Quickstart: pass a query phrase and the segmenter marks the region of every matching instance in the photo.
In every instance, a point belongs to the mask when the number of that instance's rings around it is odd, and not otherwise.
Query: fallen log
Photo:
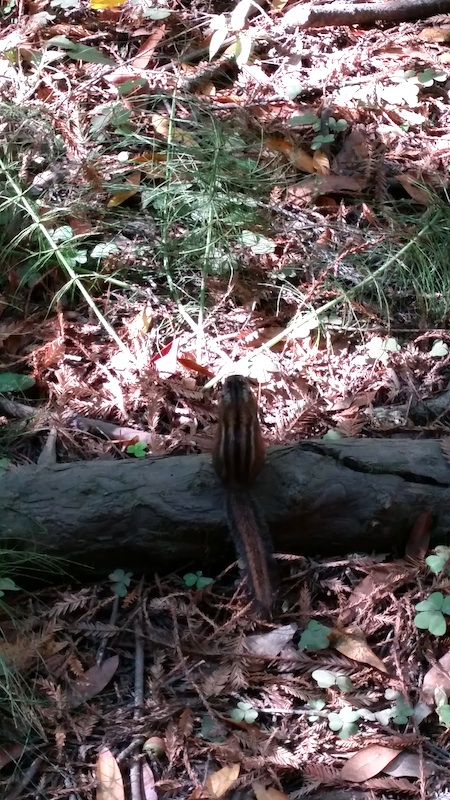
[[[284,27],[298,26],[302,28],[318,28],[328,26],[357,25],[371,25],[378,21],[389,22],[403,22],[424,19],[437,15],[450,13],[450,0],[386,0],[388,1],[355,3],[347,2],[336,2],[320,5],[302,2],[291,7],[284,13],[283,22]]]
[[[4,474],[0,483],[0,544],[36,549],[40,553],[63,557],[90,567],[100,574],[118,566],[152,572],[192,566],[197,569],[224,564],[233,557],[228,541],[222,489],[207,457],[193,455],[139,460],[77,462],[50,466],[23,465]],[[348,440],[337,442],[310,440],[292,446],[271,448],[266,466],[254,488],[274,538],[277,552],[317,555],[343,554],[356,551],[396,551],[401,554],[412,525],[423,510],[433,512],[433,541],[444,544],[450,518],[450,470],[437,440]]]

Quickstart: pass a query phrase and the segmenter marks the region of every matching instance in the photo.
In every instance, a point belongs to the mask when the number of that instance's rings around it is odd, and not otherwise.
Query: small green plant
[[[446,727],[450,728],[450,708],[446,691],[441,687],[436,687],[434,691],[434,698],[436,707],[436,711],[438,715],[440,722],[446,726]]]
[[[408,723],[409,718],[414,712],[414,708],[407,703],[406,702],[402,694],[394,689],[389,688],[385,690],[384,696],[387,700],[394,701],[394,705],[388,710],[390,713],[390,718],[396,725],[404,725]],[[377,712],[375,712],[376,719],[378,719]]]
[[[368,343],[366,347],[368,358],[372,360],[378,360],[385,364],[389,361],[390,355],[392,353],[400,352],[401,347],[395,338],[391,337],[384,338],[379,336],[374,336]]]
[[[206,713],[202,718],[201,727],[199,733],[201,737],[207,741],[215,743],[223,742],[226,737],[226,730],[222,723]]]
[[[298,644],[298,649],[318,650],[325,649],[329,646],[329,637],[331,630],[315,620],[311,620],[302,634]]]
[[[450,615],[450,596],[445,596],[440,592],[434,592],[425,600],[420,602],[415,606],[417,613],[414,619],[414,622],[417,628],[427,630],[432,634],[436,636],[443,636],[446,631],[446,620],[444,615]]]
[[[16,584],[11,578],[5,577],[4,578],[0,577],[0,598],[4,596],[6,591],[18,591],[21,589]]]
[[[335,119],[333,116],[328,119],[327,124],[329,131],[328,133],[320,133],[322,122],[319,116],[309,113],[293,117],[289,121],[290,126],[307,125],[311,126],[316,133],[311,144],[311,149],[316,150],[320,149],[322,145],[332,143],[335,139],[337,133],[344,131],[347,127],[347,121],[344,119]]]
[[[122,569],[117,569],[112,573],[108,576],[111,581],[111,588],[114,594],[119,597],[125,597],[128,592],[133,572],[126,572]]]
[[[332,686],[336,686],[340,689],[345,692],[351,691],[353,687],[352,681],[345,675],[326,670],[319,669],[312,672],[312,676],[320,688],[331,688]]]
[[[127,454],[133,455],[137,458],[144,458],[146,454],[146,451],[148,447],[147,443],[139,441],[134,444],[128,445],[126,449]]]
[[[19,392],[23,392],[35,385],[35,379],[31,376],[18,373],[5,372],[5,373],[0,374],[0,393]]]
[[[307,704],[313,711],[320,712],[325,708],[326,702],[322,699],[310,699]],[[315,714],[314,713],[308,716],[308,721],[313,722],[317,721],[323,715]]]
[[[238,702],[236,707],[232,710],[230,715],[233,720],[237,722],[245,722],[248,724],[253,724],[258,717],[258,711],[252,707],[251,703],[245,702]]]
[[[341,739],[346,739],[354,735],[358,732],[358,727],[357,723],[360,717],[360,712],[348,706],[346,706],[336,713],[332,711],[329,715],[328,720],[329,727],[332,731],[337,732]]]
[[[434,547],[434,555],[430,555],[425,559],[426,563],[430,569],[434,574],[437,574],[443,570],[446,564],[450,559],[450,548],[446,546],[442,545]],[[450,569],[447,573],[450,574]]]
[[[188,573],[183,576],[184,581],[186,586],[190,588],[202,589],[209,585],[213,582],[213,579],[202,575],[202,571],[198,571],[194,573]]]
[[[424,88],[428,88],[432,86],[435,82],[440,83],[444,83],[447,79],[447,73],[440,71],[436,71],[432,68],[428,68],[423,71],[417,74],[417,78],[419,82]]]

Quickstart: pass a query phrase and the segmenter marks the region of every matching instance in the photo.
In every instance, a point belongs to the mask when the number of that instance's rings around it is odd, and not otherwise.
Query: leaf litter
[[[41,213],[63,207],[58,222],[80,236],[95,234],[102,279],[126,267],[128,295],[118,295],[113,279],[108,285],[109,320],[132,355],[132,364],[81,307],[62,307],[48,316],[46,305],[64,283],[58,267],[32,276],[6,254],[8,297],[20,287],[28,315],[10,317],[3,296],[0,311],[3,368],[10,374],[23,366],[46,394],[52,414],[61,415],[58,460],[125,454],[146,432],[151,453],[193,452],[210,450],[215,412],[203,383],[231,363],[260,380],[267,442],[284,443],[333,430],[346,436],[415,428],[410,402],[425,402],[447,386],[448,358],[446,325],[421,332],[423,307],[409,286],[393,313],[389,332],[383,303],[373,296],[349,300],[346,313],[334,311],[340,279],[347,291],[366,278],[354,254],[371,253],[380,242],[402,241],[413,233],[409,221],[395,224],[379,210],[395,197],[421,211],[449,185],[446,26],[417,23],[390,27],[288,30],[283,21],[284,2],[272,3],[272,17],[245,3],[235,4],[232,18],[211,6],[214,25],[208,30],[200,6],[146,7],[109,0],[22,3],[22,16],[1,31],[0,61],[1,133],[11,143],[24,183],[37,198]],[[256,633],[240,599],[223,580],[194,593],[175,575],[127,592],[112,623],[108,613],[115,601],[105,587],[45,591],[13,603],[22,623],[16,632],[3,620],[1,657],[32,683],[37,694],[32,742],[18,752],[13,717],[8,722],[8,742],[0,753],[0,787],[19,796],[21,786],[8,765],[37,752],[39,789],[50,800],[70,791],[89,796],[123,798],[140,770],[144,797],[217,797],[251,788],[258,800],[280,800],[291,793],[316,798],[356,782],[374,797],[424,796],[448,786],[448,731],[436,712],[449,685],[447,632],[438,642],[414,624],[414,608],[429,592],[448,589],[448,578],[431,577],[422,562],[428,543],[424,519],[408,559],[382,563],[368,557],[304,562],[285,578],[280,595],[284,610],[271,627]],[[236,267],[231,282],[227,270],[205,270],[208,310],[196,325],[179,323],[180,303],[161,292],[160,232],[148,211],[168,177],[169,152],[178,146],[184,159],[169,178],[174,191],[189,179],[188,158],[201,170],[202,143],[218,129],[241,149],[240,170],[252,161],[270,167],[270,180],[260,203],[263,225],[241,226],[231,255],[216,249],[213,262]],[[69,416],[112,420],[130,432],[112,444],[90,436],[70,423]],[[299,650],[299,638],[308,623],[318,620],[328,626],[336,649]],[[27,438],[9,447],[15,464],[35,459],[43,444],[40,422]],[[411,704],[420,722],[395,723],[384,692],[389,685]],[[350,678],[353,690],[319,689],[311,674],[319,668]],[[16,56],[27,72],[42,54],[42,79],[25,91],[17,79]],[[142,146],[122,156],[122,133],[142,135]],[[56,170],[52,129],[57,129],[64,148]],[[319,319],[305,313],[331,303],[331,309]],[[394,422],[385,412],[388,407],[407,408]],[[156,754],[144,745],[153,736],[162,744]],[[97,302],[103,303],[103,283],[91,287]],[[170,236],[175,241],[184,224],[175,218]],[[346,716],[357,731],[342,739]],[[234,708],[254,713],[236,722]],[[142,704],[136,706],[138,684],[143,687]],[[339,718],[333,731],[328,724],[330,713]],[[25,120],[10,109],[26,107]],[[101,136],[115,140],[110,153]],[[167,110],[175,102],[175,120]]]

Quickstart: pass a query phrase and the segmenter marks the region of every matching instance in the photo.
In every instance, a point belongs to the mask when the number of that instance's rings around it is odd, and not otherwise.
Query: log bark
[[[388,0],[384,2],[370,2],[364,3],[334,2],[322,5],[313,5],[309,3],[302,3],[293,6],[286,11],[283,18],[283,25],[287,27],[294,26],[305,28],[318,28],[327,26],[350,25],[369,25],[378,21],[389,22],[398,22],[415,21],[450,12],[450,0]]]
[[[82,462],[49,466],[23,466],[4,474],[0,483],[0,546],[34,547],[40,553],[64,557],[102,573],[117,566],[151,572],[186,567],[200,569],[223,565],[233,557],[226,530],[224,491],[212,469],[209,457],[189,455],[156,459]],[[444,544],[450,518],[450,467],[442,455],[440,441],[380,440],[346,440],[338,443],[310,440],[291,447],[275,447],[269,452],[267,464],[253,490],[267,519],[278,552],[317,555],[329,555],[360,551],[395,551],[401,554],[412,525],[422,511],[430,509],[434,519],[434,541]]]

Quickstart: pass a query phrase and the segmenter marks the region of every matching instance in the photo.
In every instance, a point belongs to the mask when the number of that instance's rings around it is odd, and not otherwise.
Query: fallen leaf
[[[355,629],[350,629],[341,631],[333,629],[329,637],[330,645],[338,651],[356,662],[367,664],[376,668],[384,673],[389,672],[383,662],[379,659],[368,645],[362,632]]]
[[[237,763],[230,766],[226,766],[212,774],[206,779],[204,789],[210,799],[211,800],[217,800],[225,795],[239,776],[240,770],[240,764]]]
[[[268,633],[251,635],[247,636],[244,642],[245,649],[253,654],[260,656],[274,657],[280,654],[289,642],[291,641],[297,630],[297,626],[291,623]]]
[[[0,769],[12,761],[17,763],[25,749],[24,745],[16,744],[12,744],[0,748]]]
[[[178,369],[178,355],[179,339],[173,340],[163,347],[159,353],[152,357],[151,362],[160,376],[169,377],[175,374]]]
[[[290,1],[288,0],[271,0],[270,4],[272,8],[276,13],[282,11],[285,6]]]
[[[323,151],[319,149],[314,152],[313,158],[313,162],[316,172],[320,174],[328,174],[330,171],[330,163],[327,155]]]
[[[425,41],[435,43],[441,43],[450,42],[450,29],[446,28],[434,27],[423,29],[419,34],[419,38]]]
[[[421,513],[415,522],[409,535],[405,550],[405,555],[413,558],[424,559],[429,546],[431,531],[433,520],[433,514],[429,508]]]
[[[393,777],[407,777],[420,778],[424,769],[426,778],[435,773],[435,767],[429,760],[423,761],[417,753],[410,753],[403,750],[384,770],[385,773]]]
[[[341,770],[340,777],[345,780],[357,783],[361,783],[377,775],[398,756],[401,751],[391,748],[379,745],[372,745],[359,751],[346,762]]]
[[[155,780],[153,772],[150,766],[147,762],[143,762],[141,767],[142,771],[141,773],[142,777],[143,800],[158,800],[158,796],[157,792],[155,788]]]
[[[231,13],[230,18],[230,29],[235,32],[243,30],[246,24],[246,19],[252,5],[252,0],[240,0],[235,6]]]
[[[164,24],[162,24],[154,30],[152,32],[139,48],[135,56],[130,61],[132,67],[139,69],[145,69],[147,68],[155,49],[161,40],[163,39],[166,32],[166,28]]]
[[[411,172],[407,172],[396,176],[398,181],[415,202],[428,207],[430,205],[431,189],[426,186],[422,177],[415,173]]]
[[[126,179],[124,186],[129,186],[130,188],[116,193],[111,197],[107,204],[107,208],[113,208],[118,206],[137,193],[139,189],[141,175],[141,171],[133,171]]]
[[[450,696],[450,651],[440,658],[436,665],[430,668],[425,675],[422,684],[421,697],[425,702],[434,704],[434,697],[435,689],[441,688]]]
[[[289,796],[278,790],[273,787],[266,787],[260,783],[256,782],[252,784],[252,788],[255,794],[257,800],[289,800]]]
[[[99,694],[111,680],[117,670],[119,663],[119,658],[117,654],[105,660],[100,666],[95,665],[86,671],[81,679],[75,682],[67,694],[67,700],[71,708],[75,708],[83,703]]]
[[[154,316],[152,307],[149,305],[143,308],[127,325],[130,336],[133,340],[137,337],[146,335],[152,326]]]
[[[316,169],[313,158],[307,153],[300,148],[294,148],[294,145],[290,142],[280,137],[271,137],[266,140],[265,144],[268,149],[281,153],[300,170],[310,173],[315,173]]]
[[[110,750],[107,748],[102,748],[97,759],[96,772],[97,785],[96,792],[96,800],[124,800],[125,796],[122,776],[117,762]]]
[[[199,364],[193,359],[187,356],[178,356],[178,363],[186,369],[192,371],[209,378],[213,377],[214,373],[207,368]]]
[[[156,113],[151,116],[151,121],[155,130],[158,134],[166,139],[170,136],[172,141],[190,147],[198,148],[198,144],[194,137],[190,134],[182,129],[171,123],[169,118]]]
[[[343,175],[331,174],[327,175],[310,175],[297,184],[293,184],[286,189],[285,197],[287,202],[297,206],[300,204],[303,205],[322,195],[330,193],[353,192],[361,192],[366,186],[368,181],[366,177],[355,177]]]

